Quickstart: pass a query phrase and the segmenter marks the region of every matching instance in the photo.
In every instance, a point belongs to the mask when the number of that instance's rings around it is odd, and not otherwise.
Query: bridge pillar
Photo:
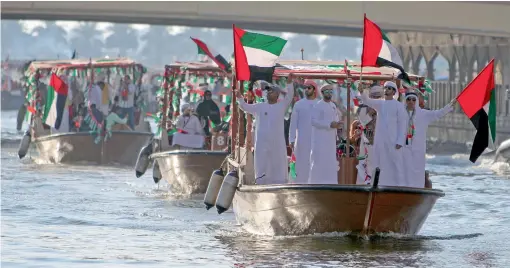
[[[510,85],[510,43],[500,47],[500,55],[502,66],[502,71],[501,69],[502,75],[502,84],[505,85]]]

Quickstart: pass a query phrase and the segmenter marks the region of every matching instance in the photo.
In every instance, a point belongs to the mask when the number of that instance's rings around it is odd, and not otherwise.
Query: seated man
[[[110,112],[106,118],[106,127],[107,131],[118,130],[133,130],[127,125],[128,119],[126,115],[122,119],[119,115],[120,111],[120,107],[118,105],[118,96],[116,96],[112,105]]]
[[[192,109],[190,104],[183,104],[181,107],[181,115],[178,116],[177,121],[175,126],[177,130],[177,132],[173,134],[172,145],[178,145],[183,147],[201,149],[204,145],[204,132],[203,127],[200,121],[196,115],[192,114]]]

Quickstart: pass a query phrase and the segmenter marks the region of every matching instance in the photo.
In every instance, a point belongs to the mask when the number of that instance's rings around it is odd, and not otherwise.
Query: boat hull
[[[391,187],[382,187],[374,189],[369,186],[357,185],[243,185],[238,189],[233,201],[233,208],[237,219],[244,229],[253,233],[265,235],[304,235],[317,233],[338,232],[363,232],[367,207],[371,202],[372,206],[369,224],[366,229],[371,233],[390,232],[413,235],[418,232],[435,204],[436,200],[445,194],[440,190]],[[368,201],[371,194],[373,202]]]
[[[62,133],[39,137],[33,141],[38,151],[39,157],[45,161],[55,163],[77,164],[82,163],[104,165],[116,164],[133,166],[136,162],[139,149],[147,144],[154,135],[148,132],[120,131],[112,131],[112,136],[105,141],[101,141],[97,145],[94,141],[96,136],[86,132]]]
[[[175,150],[173,151],[167,151],[153,154],[149,157],[158,162],[162,176],[168,183],[171,187],[171,191],[177,194],[187,195],[192,194],[201,194],[206,192],[210,177],[213,171],[214,170],[219,168],[227,156],[228,152],[201,150]]]

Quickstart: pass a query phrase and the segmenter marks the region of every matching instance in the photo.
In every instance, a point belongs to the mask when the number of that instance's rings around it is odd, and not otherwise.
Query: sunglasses
[[[322,94],[332,94],[333,92],[333,90],[332,89],[329,89],[321,91],[324,93]]]
[[[312,86],[307,86],[306,89],[313,90],[314,90],[316,89]]]
[[[384,88],[384,89],[388,89],[396,91],[396,89],[392,87],[387,86],[385,87]]]
[[[416,99],[414,98],[410,98],[406,99],[407,101],[416,102]]]

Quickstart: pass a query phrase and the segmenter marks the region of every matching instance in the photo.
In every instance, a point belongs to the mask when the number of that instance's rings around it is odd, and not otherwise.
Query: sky
[[[25,32],[29,33],[35,28],[39,26],[45,26],[45,22],[38,20],[25,20],[21,22],[23,23],[25,30]],[[56,21],[56,24],[60,26],[65,29],[68,33],[80,25],[80,22],[74,21]],[[175,35],[180,33],[184,31],[190,27],[178,26],[168,26],[168,31],[171,35]],[[105,38],[112,33],[104,30],[114,23],[104,22],[98,22],[97,25],[97,29],[101,31],[105,31],[104,38]],[[147,29],[151,26],[147,24],[130,24],[131,27],[137,30],[142,31]],[[282,33],[282,37],[286,39],[293,37],[296,34],[286,32]],[[325,40],[328,37],[325,35],[311,35],[317,38],[321,42]],[[215,31],[217,29],[210,28],[211,31]]]
[[[29,33],[35,28],[39,26],[45,26],[45,22],[37,20],[25,20],[21,22],[23,24],[25,32]],[[83,22],[71,21],[56,21],[56,24],[60,26],[69,33],[75,28],[79,26]],[[99,22],[96,24],[98,30],[103,31],[103,38],[105,38],[113,32],[107,31],[108,27],[114,23],[106,22]],[[175,35],[185,31],[189,27],[179,26],[168,26],[167,29],[170,35]],[[147,24],[130,24],[131,27],[138,30],[142,32],[142,33],[151,26]],[[325,35],[311,35],[312,37],[317,39],[320,44],[329,37]],[[291,33],[282,33],[282,38],[288,39],[292,37],[297,34]],[[356,51],[359,56],[361,53],[361,39],[359,39],[359,44]],[[217,31],[213,27],[206,30],[213,31]],[[425,66],[423,62],[420,67],[424,70]],[[441,70],[440,73],[445,73],[445,70]]]

